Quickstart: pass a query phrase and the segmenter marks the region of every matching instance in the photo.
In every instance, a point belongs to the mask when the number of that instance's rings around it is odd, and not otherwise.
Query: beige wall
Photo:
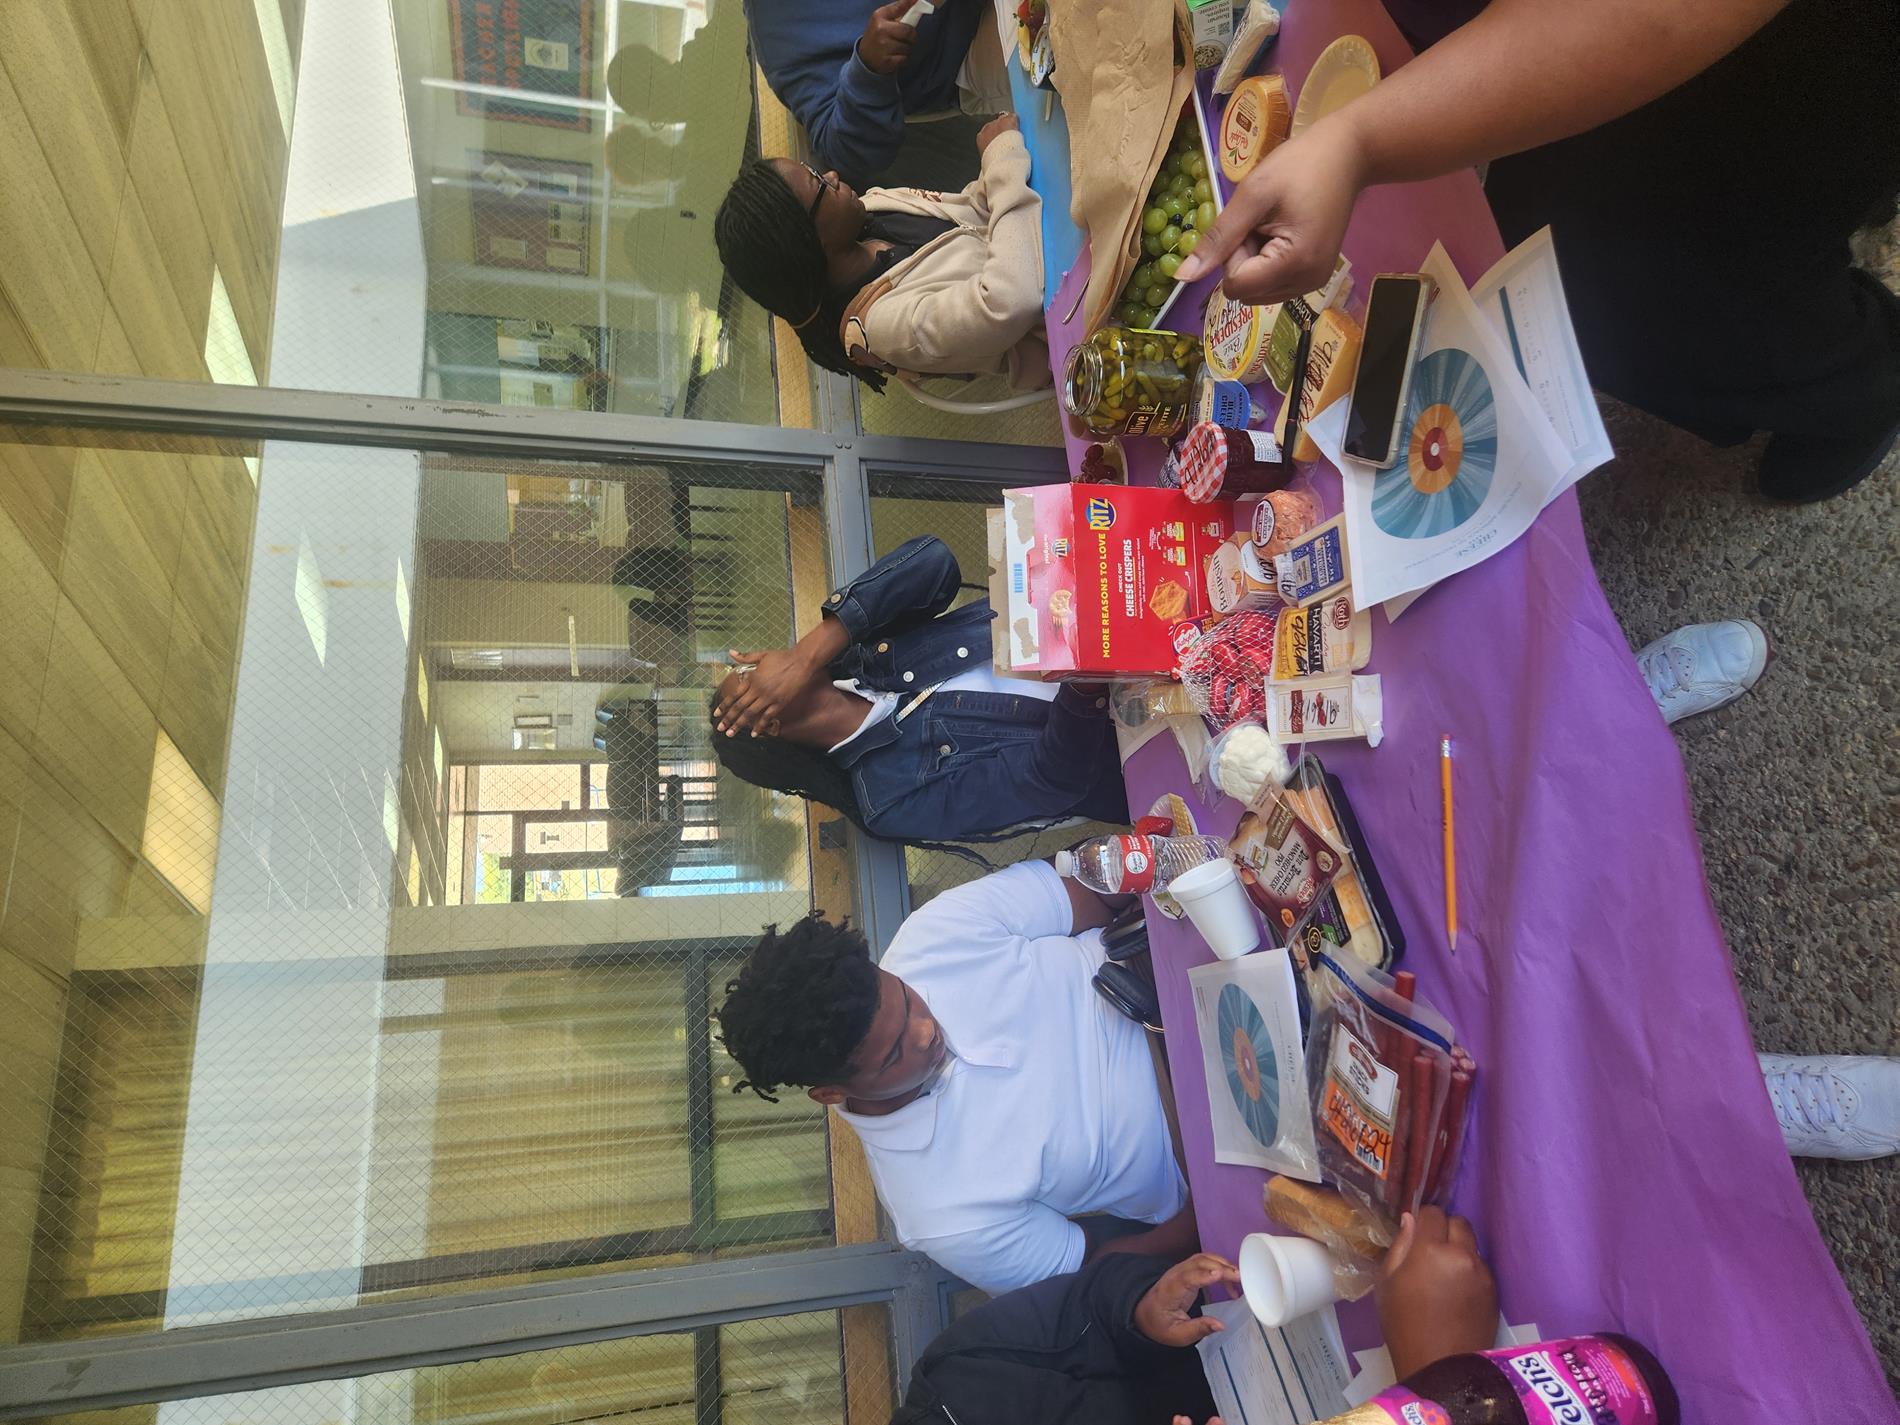
[[[8,609],[0,649],[0,954],[24,972],[4,979],[20,1002],[5,1031],[4,1092],[11,1124],[0,1136],[0,1341],[17,1330],[61,1041],[67,984],[84,927],[156,922],[175,955],[202,952],[202,918],[153,867],[146,837],[170,838],[188,829],[148,824],[154,752],[161,733],[175,744],[213,809],[222,789],[253,493],[248,472],[237,457],[0,446],[0,462],[61,473],[67,481],[61,506],[23,507],[13,499],[23,491],[0,470],[0,602]]]
[[[212,301],[214,265],[221,272],[252,367],[265,377],[286,144],[253,0],[42,0],[0,6],[0,133],[0,181],[9,199],[0,209],[0,250],[12,255],[0,277],[0,356],[7,364],[195,379],[205,377],[204,338]],[[281,0],[287,35],[297,34],[303,0]]]
[[[72,968],[83,924],[131,918],[189,925],[200,919],[142,856],[155,743],[162,729],[213,795],[220,795],[254,499],[251,475],[236,454],[109,450],[22,443],[0,436],[0,861],[0,972],[12,1001],[4,1037],[5,1128],[0,1128],[0,1343],[17,1333]],[[209,331],[213,365],[241,360],[265,375],[285,141],[253,0],[43,0],[0,6],[0,252],[0,364],[203,380]],[[221,274],[235,328],[213,321],[214,271]],[[285,0],[288,33],[295,35],[302,0]]]

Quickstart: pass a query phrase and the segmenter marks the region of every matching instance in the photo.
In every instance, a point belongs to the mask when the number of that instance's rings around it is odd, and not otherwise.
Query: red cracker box
[[[1008,584],[1008,659],[1012,671],[1046,676],[1169,675],[1178,661],[1172,631],[1180,621],[1208,615],[1205,564],[1233,531],[1233,502],[1193,503],[1178,489],[1066,483],[1006,491],[1004,514]]]

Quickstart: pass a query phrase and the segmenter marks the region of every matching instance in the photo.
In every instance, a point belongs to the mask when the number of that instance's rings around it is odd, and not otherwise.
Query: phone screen
[[[1369,299],[1361,353],[1349,408],[1344,447],[1346,454],[1375,463],[1386,463],[1391,457],[1394,427],[1400,416],[1398,405],[1412,351],[1414,327],[1420,313],[1421,283],[1414,277],[1381,277],[1374,280]]]

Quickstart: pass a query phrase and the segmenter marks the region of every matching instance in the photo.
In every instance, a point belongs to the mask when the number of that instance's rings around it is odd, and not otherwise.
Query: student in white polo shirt
[[[1109,903],[1041,862],[1030,861],[942,893],[907,919],[878,964],[854,929],[813,915],[781,933],[770,927],[732,983],[719,1016],[724,1044],[749,1077],[741,1084],[770,1099],[779,1085],[799,1085],[857,1132],[900,1241],[986,1291],[1000,1292],[1073,1270],[1104,1252],[1137,1251],[1179,1260],[1198,1247],[1186,1184],[1176,1164],[1144,1030],[1115,1011],[1091,987],[1104,956],[1099,929],[1112,917]],[[1116,1236],[1112,1219],[1153,1225]],[[1078,1214],[1106,1214],[1079,1225]]]

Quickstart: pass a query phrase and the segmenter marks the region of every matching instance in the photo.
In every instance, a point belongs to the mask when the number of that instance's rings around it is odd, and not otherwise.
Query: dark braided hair
[[[820,749],[770,735],[727,737],[715,727],[709,740],[722,769],[755,786],[812,800],[840,813],[865,836],[877,836],[867,824],[850,775]],[[907,838],[904,844],[924,850],[945,854],[978,867],[986,873],[998,868],[977,852],[963,845]],[[966,833],[965,839],[975,841],[1000,841],[1020,833],[1030,822],[986,834]],[[720,701],[716,691],[709,705],[709,717]]]
[[[747,1088],[768,1102],[778,1102],[774,1092],[783,1085],[808,1086],[840,1083],[851,1076],[850,1061],[867,1034],[879,1001],[880,981],[866,941],[845,919],[833,924],[816,911],[783,932],[769,925],[736,977],[725,985],[726,1001],[717,1012],[722,1044],[749,1077],[733,1086],[735,1093]]]
[[[834,292],[828,279],[827,259],[811,216],[770,160],[757,158],[743,168],[723,199],[714,220],[715,243],[725,270],[746,296],[792,325],[809,359],[826,370],[855,377],[879,393],[885,388],[884,374],[850,361],[839,338],[839,327],[852,292]]]
[[[816,801],[844,815],[858,830],[868,833],[850,776],[822,750],[771,735],[726,737],[715,727],[710,739],[717,760],[726,771],[755,786]],[[709,705],[709,712],[720,704],[717,692]]]

